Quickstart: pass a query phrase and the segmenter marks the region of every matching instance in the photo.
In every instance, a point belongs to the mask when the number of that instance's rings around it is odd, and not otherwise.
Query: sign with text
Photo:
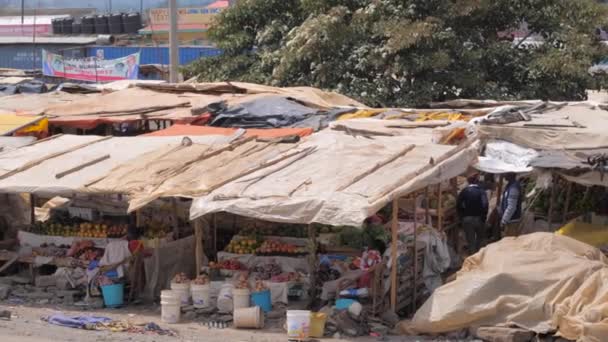
[[[215,16],[222,11],[222,8],[178,8],[178,24],[211,24]],[[153,25],[165,25],[169,24],[169,12],[167,8],[155,8],[150,10],[150,23]]]
[[[106,60],[95,58],[85,58],[79,59],[65,58],[61,55],[42,50],[42,67],[44,75],[84,81],[103,82],[130,79],[137,79],[139,72],[140,54],[138,53],[126,56],[118,59]]]

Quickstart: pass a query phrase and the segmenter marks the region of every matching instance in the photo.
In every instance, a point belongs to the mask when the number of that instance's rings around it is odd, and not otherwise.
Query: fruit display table
[[[295,272],[299,271],[306,274],[310,274],[310,269],[308,261],[306,257],[271,256],[258,256],[251,254],[237,254],[225,252],[218,252],[217,255],[218,261],[229,260],[234,258],[249,268],[252,268],[257,266],[264,265],[272,261],[276,262],[281,267],[284,272]]]
[[[64,245],[71,246],[74,241],[90,240],[94,243],[95,247],[104,248],[111,241],[120,239],[106,238],[76,237],[64,237],[60,236],[40,235],[28,232],[22,231],[18,231],[18,239],[21,246],[39,247],[44,244],[48,245],[53,244],[57,246]]]

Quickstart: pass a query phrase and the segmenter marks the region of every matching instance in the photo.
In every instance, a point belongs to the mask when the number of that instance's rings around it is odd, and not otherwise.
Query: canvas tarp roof
[[[146,134],[145,136],[173,136],[180,135],[187,136],[214,135],[232,135],[236,133],[238,129],[236,128],[228,128],[204,126],[176,124],[171,127]],[[308,136],[314,132],[311,128],[281,128],[277,129],[247,129],[245,132],[244,137],[256,136],[266,138],[274,138],[295,135],[302,137]]]
[[[256,141],[250,138],[230,144],[193,144],[189,146],[169,147],[158,150],[141,157],[137,162],[125,164],[113,170],[110,174],[88,187],[95,192],[106,192],[110,193],[124,191],[130,196],[130,211],[141,207],[157,198],[164,197],[192,197],[205,192],[214,187],[227,181],[233,180],[247,174],[249,170],[257,167],[267,160],[278,157],[285,151],[293,148],[295,144],[276,144]]]
[[[191,211],[191,219],[213,212],[223,211],[276,222],[305,223],[317,222],[326,224],[359,226],[368,216],[374,214],[393,198],[454,177],[465,171],[477,157],[477,146],[471,143],[461,146],[436,145],[430,142],[432,133],[413,130],[410,135],[393,137],[380,136],[368,137],[353,136],[339,131],[325,130],[308,137],[296,144],[256,141],[249,139],[238,140],[229,145],[194,145],[179,147],[179,151],[167,148],[143,155],[136,161],[121,165],[89,187],[89,191],[110,193],[125,190],[131,198],[130,210],[134,210],[157,198],[174,196],[195,198]]]
[[[172,148],[180,146],[184,137],[109,137],[87,136],[71,136],[67,135],[0,155],[0,169],[6,172],[0,179],[0,192],[40,193],[58,195],[86,191],[85,185],[104,176],[112,169],[124,163],[134,162],[138,157],[146,153],[163,148]],[[208,136],[204,137],[194,137],[190,140],[201,142],[227,141],[227,137]],[[61,177],[60,173],[68,173]]]
[[[25,136],[23,137],[0,137],[0,152],[4,152],[13,150],[32,143],[37,139],[35,137]]]
[[[522,121],[506,124],[480,124],[478,129],[482,138],[505,140],[522,146],[539,150],[550,150],[595,149],[608,147],[608,134],[605,133],[608,126],[608,112],[593,104],[584,102],[577,103],[563,104],[560,109],[547,111],[538,114],[532,113],[530,121]]]
[[[435,184],[463,173],[476,159],[477,153],[475,144],[458,147],[420,142],[431,140],[426,134],[413,132],[409,136],[362,138],[330,130],[326,130],[313,135],[296,148],[300,150],[311,149],[310,154],[295,156],[226,184],[194,200],[191,210],[192,219],[211,213],[223,211],[270,221],[292,223],[320,223],[324,224],[360,226],[367,217],[375,213],[397,196],[402,196],[431,184]]]
[[[596,342],[605,341],[608,334],[608,322],[605,314],[608,309],[608,261],[599,249],[568,237],[547,233],[534,233],[517,237],[507,237],[498,242],[489,245],[476,254],[466,259],[455,280],[438,288],[417,312],[410,323],[402,324],[405,333],[444,333],[474,326],[514,325],[539,333],[557,332],[563,337],[569,340]]]
[[[230,94],[269,94],[280,95],[298,100],[308,106],[314,106],[320,109],[326,109],[338,107],[349,107],[366,108],[365,105],[343,95],[337,93],[324,91],[316,88],[308,87],[291,87],[281,88],[257,84],[241,82],[218,82],[214,83],[193,83],[171,84],[162,84],[154,85],[148,84],[139,86],[150,89],[179,92],[193,92],[213,95]]]
[[[33,144],[12,151],[8,151],[0,154],[0,178],[4,178],[8,174],[18,172],[20,168],[37,164],[53,155],[62,154],[79,147],[93,142],[100,139],[100,137],[94,136],[83,136],[61,135],[52,137],[47,140],[37,142]]]

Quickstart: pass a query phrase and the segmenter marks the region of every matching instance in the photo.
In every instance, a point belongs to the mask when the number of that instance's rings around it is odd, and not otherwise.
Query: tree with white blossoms
[[[591,0],[276,0],[243,0],[221,13],[210,33],[211,38],[225,52],[221,56],[199,60],[186,69],[188,75],[197,75],[200,81],[246,81],[281,86],[312,86],[340,92],[374,106],[410,106],[457,98],[583,100],[586,96],[585,90],[593,84],[587,69],[601,59],[604,48],[595,33],[596,28],[605,26],[608,17],[606,7]],[[530,33],[525,39],[541,36],[544,43],[533,49],[523,49],[505,36],[519,28],[526,25]]]

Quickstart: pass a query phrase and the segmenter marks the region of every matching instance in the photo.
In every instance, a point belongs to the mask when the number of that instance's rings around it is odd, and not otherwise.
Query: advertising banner
[[[138,78],[140,58],[140,54],[138,53],[111,60],[106,60],[95,58],[96,57],[79,59],[65,58],[63,56],[43,50],[42,55],[42,67],[44,75],[84,81],[99,82],[104,82]]]

